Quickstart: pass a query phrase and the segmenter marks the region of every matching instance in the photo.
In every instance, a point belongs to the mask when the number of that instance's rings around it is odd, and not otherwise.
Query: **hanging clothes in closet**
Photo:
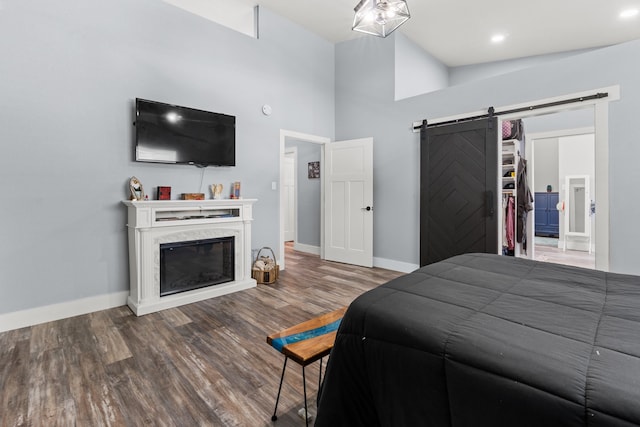
[[[526,223],[528,212],[532,210],[533,206],[532,204],[534,200],[528,187],[527,174],[527,160],[521,157],[518,164],[517,181],[517,213],[516,238],[517,242],[522,244],[522,248],[526,253],[527,247],[527,242]]]
[[[511,195],[503,195],[503,231],[504,229],[503,238],[503,255],[508,255],[513,256],[515,253],[515,198]]]

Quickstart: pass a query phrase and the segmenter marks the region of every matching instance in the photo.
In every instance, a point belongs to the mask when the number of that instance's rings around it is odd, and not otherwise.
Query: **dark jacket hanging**
[[[527,162],[524,158],[520,158],[518,166],[517,187],[517,213],[516,236],[516,240],[518,243],[522,243],[522,248],[526,251],[527,247],[526,230],[526,223],[527,213],[533,209],[533,198],[529,189],[527,179],[527,170],[526,172]]]

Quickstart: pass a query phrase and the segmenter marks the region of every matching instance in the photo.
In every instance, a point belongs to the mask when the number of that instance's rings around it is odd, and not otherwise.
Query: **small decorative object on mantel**
[[[129,182],[130,196],[130,200],[139,201],[145,199],[145,196],[142,184],[135,176],[131,177]]]
[[[157,189],[157,199],[160,200],[170,200],[171,198],[171,187],[167,186],[158,186]]]
[[[320,178],[320,164],[319,160],[314,162],[309,162],[308,165],[308,179],[311,179]]]
[[[213,184],[210,186],[213,197],[213,199],[217,200],[222,199],[223,184]]]
[[[279,267],[276,261],[275,255],[273,251],[270,247],[262,247],[258,252],[252,270],[252,278],[255,279],[258,284],[272,284],[278,279],[279,271]],[[261,255],[263,250],[267,250],[271,252],[272,257]]]
[[[230,198],[233,199],[240,199],[240,195],[241,183],[239,182],[233,182],[231,188],[231,193]]]
[[[204,200],[204,193],[182,193],[181,196],[182,200]]]

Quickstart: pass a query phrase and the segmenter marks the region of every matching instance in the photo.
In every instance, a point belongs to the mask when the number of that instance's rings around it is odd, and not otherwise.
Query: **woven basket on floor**
[[[275,255],[272,249],[268,247],[263,247],[258,252],[252,268],[252,278],[256,280],[258,284],[272,284],[278,279],[279,271],[279,267],[276,261]],[[271,252],[272,257],[266,256],[260,256],[263,250],[267,250]]]

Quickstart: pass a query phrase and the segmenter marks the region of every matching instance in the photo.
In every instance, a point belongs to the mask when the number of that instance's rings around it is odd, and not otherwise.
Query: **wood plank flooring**
[[[573,266],[586,268],[595,269],[595,253],[590,253],[583,251],[568,250],[564,251],[561,248],[544,245],[535,245],[535,260],[553,263]]]
[[[401,274],[387,270],[364,268],[322,261],[316,256],[295,252],[288,246],[286,268],[276,283],[140,317],[135,317],[126,306],[12,331],[0,333],[0,426],[272,426],[302,426],[305,421],[296,414],[302,406],[302,377],[299,365],[288,363],[276,423],[271,420],[284,357],[265,342],[267,335],[350,303],[358,295]],[[309,394],[310,412],[314,412],[317,389],[318,363],[307,367],[307,390]]]

